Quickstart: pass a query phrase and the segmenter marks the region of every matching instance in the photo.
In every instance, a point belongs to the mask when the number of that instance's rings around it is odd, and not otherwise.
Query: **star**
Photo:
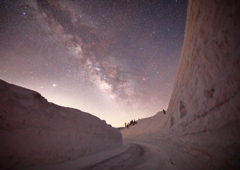
[[[22,85],[35,91],[39,91],[47,98],[57,104],[84,110],[97,116],[116,126],[120,126],[123,119],[131,117],[133,119],[140,115],[149,116],[162,108],[166,107],[169,102],[177,65],[183,41],[187,6],[187,0],[159,1],[134,1],[130,0],[116,1],[103,0],[99,1],[71,1],[59,0],[55,3],[47,0],[23,0],[13,5],[12,1],[4,0],[4,3],[0,3],[0,59],[0,78],[13,84]],[[61,99],[56,97],[56,88]],[[165,89],[166,83],[170,86]]]

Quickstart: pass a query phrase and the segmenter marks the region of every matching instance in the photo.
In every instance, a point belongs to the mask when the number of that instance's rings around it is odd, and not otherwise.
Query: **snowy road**
[[[186,163],[183,159],[179,158],[179,154],[170,148],[166,146],[163,146],[163,148],[159,148],[155,146],[137,141],[133,140],[135,141],[125,141],[125,145],[130,145],[128,149],[124,152],[107,159],[88,167],[83,169],[84,170],[124,170],[128,169],[135,170],[177,170],[182,169],[182,168],[186,170],[189,169],[189,168]]]
[[[177,170],[181,169],[188,170],[194,169],[194,167],[189,166],[189,159],[184,155],[183,155],[175,149],[167,144],[161,144],[161,148],[152,145],[145,142],[141,142],[137,140],[125,140],[123,147],[115,149],[108,151],[102,152],[84,157],[71,161],[66,162],[57,164],[47,165],[35,167],[25,168],[20,170],[129,170],[173,170]]]
[[[124,170],[128,169],[135,170],[145,170],[147,169],[152,170],[159,169],[158,161],[159,157],[159,151],[155,148],[146,144],[127,141],[129,142],[124,142],[123,147],[116,149],[95,154],[80,158],[75,160],[62,163],[58,164],[46,165],[20,169],[23,170]]]
[[[142,145],[136,144],[131,143],[129,149],[123,153],[120,154],[108,159],[96,164],[84,169],[85,170],[108,170],[112,169],[116,170],[127,169],[139,169],[145,161],[145,157],[144,155],[146,152],[146,150]]]

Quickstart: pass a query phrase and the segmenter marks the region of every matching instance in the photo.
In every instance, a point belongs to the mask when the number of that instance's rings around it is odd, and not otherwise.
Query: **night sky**
[[[151,116],[163,109],[167,109],[172,90],[183,41],[187,7],[187,0],[68,0],[0,0],[0,79],[21,86],[37,91],[49,101],[64,106],[76,108],[94,115],[114,126],[122,126],[131,120]]]

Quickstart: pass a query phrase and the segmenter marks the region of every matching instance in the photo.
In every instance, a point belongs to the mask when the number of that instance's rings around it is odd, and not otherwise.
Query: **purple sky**
[[[73,107],[92,114],[106,121],[114,126],[123,126],[124,122],[128,122],[132,119],[136,119],[151,116],[167,107],[170,97],[182,45],[186,18],[187,0],[98,0],[52,0],[1,0],[0,5],[0,78],[10,83],[22,86],[39,92],[50,102],[69,107]]]

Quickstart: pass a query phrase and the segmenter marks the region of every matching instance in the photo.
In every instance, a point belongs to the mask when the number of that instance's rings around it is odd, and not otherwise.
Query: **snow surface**
[[[142,121],[134,129],[122,130],[123,136],[129,138],[151,144],[160,148],[165,148],[166,145],[170,145],[181,153],[191,155],[188,160],[191,164],[195,165],[195,169],[240,169],[240,103],[240,36],[239,32],[240,28],[239,16],[240,6],[240,1],[228,0],[230,1],[198,0],[189,0],[187,20],[182,51],[179,63],[178,70],[173,90],[167,111],[164,120],[150,118],[146,124],[154,124],[158,122],[164,125],[157,130],[149,130],[149,134],[143,131],[148,128]],[[179,156],[176,160],[182,160]]]
[[[201,0],[190,0],[188,6],[188,14],[183,46],[177,74],[173,90],[168,109],[168,123],[161,132],[171,140],[175,145],[179,145],[182,149],[195,157],[193,161],[199,168],[210,169],[240,169],[240,135],[239,131],[240,127],[240,50],[240,36],[239,32],[240,28],[239,16],[240,6],[240,1],[228,0],[230,1],[217,1],[211,0],[207,1]]]
[[[38,165],[43,164],[49,164],[71,160],[84,156],[122,146],[122,138],[121,134],[117,129],[113,128],[105,122],[96,117],[78,110],[59,106],[49,102],[38,93],[18,86],[12,85],[0,80],[0,144],[0,169],[18,168]]]
[[[122,147],[108,151],[106,151],[84,157],[75,160],[57,164],[40,166],[20,169],[21,170],[129,170],[160,170],[158,169],[165,170],[180,170],[178,169],[190,170],[194,169],[194,165],[190,164],[189,160],[191,156],[184,154],[172,146],[167,144],[162,144],[161,148],[145,142],[141,142],[133,139],[125,140],[123,147]]]
[[[137,122],[137,124],[129,126],[129,128],[125,128],[121,129],[121,132],[124,138],[131,137],[139,136],[140,135],[152,133],[156,132],[164,126],[166,122],[168,116],[166,115],[168,114],[163,114],[163,112],[158,112],[157,114],[151,117],[140,119]]]
[[[22,168],[18,170],[79,170],[83,169],[88,168],[88,167],[98,163],[115,156],[121,154],[125,152],[129,149],[130,145],[128,144],[126,144],[122,146],[117,148],[105,151],[100,152],[86,156],[73,160],[61,163],[49,165],[35,166],[36,167]]]
[[[240,78],[239,74],[240,70],[240,36],[239,32],[240,28],[239,17],[240,5],[240,1],[232,0],[227,1],[203,0],[189,0],[187,20],[184,42],[177,75],[169,106],[166,114],[159,113],[152,117],[139,120],[137,124],[127,129],[121,129],[124,140],[124,146],[115,151],[103,152],[99,153],[90,157],[83,157],[70,165],[70,161],[64,164],[49,165],[50,169],[73,169],[96,169],[101,170],[112,169],[116,170],[125,169],[138,170],[142,169],[156,170],[160,169],[165,170],[169,169],[174,170],[178,170],[182,169],[187,170],[210,170],[240,169],[240,135],[239,131],[240,127]],[[25,110],[26,106],[32,110],[46,106],[39,102],[27,101],[26,96],[21,96],[26,93],[20,93],[10,99],[14,103],[20,95],[21,103],[17,102],[19,108],[15,108],[8,109],[24,115],[32,113]],[[16,123],[1,125],[1,129],[6,128],[1,133],[11,134],[10,137],[14,144],[14,136],[23,127],[29,131],[36,129],[35,121],[29,122],[34,128],[25,128],[26,123],[16,116],[14,121],[21,120],[15,127]],[[60,125],[53,121],[53,117],[58,119],[59,114],[54,114],[47,119],[52,119],[53,127],[65,127],[64,123]],[[48,131],[41,133],[45,134],[49,131],[48,122],[45,126],[44,121],[40,121]],[[105,140],[104,142],[119,139],[118,133],[114,133],[117,137]],[[95,135],[84,141],[86,146]],[[82,166],[83,160],[92,160],[88,163]],[[64,149],[69,143],[60,144]],[[76,138],[77,131],[70,132]],[[44,112],[40,112],[34,115],[44,115]],[[28,146],[26,146],[20,151],[24,152]],[[9,104],[3,107],[13,107]],[[15,158],[9,155],[8,159]],[[35,158],[42,159],[41,155]],[[1,101],[8,100],[3,97]],[[51,149],[55,145],[50,144]],[[7,148],[3,153],[7,154]],[[37,138],[34,142],[42,139]],[[33,156],[38,153],[32,152]],[[41,98],[42,103],[46,101]],[[63,149],[65,155],[67,150]],[[38,141],[37,145],[42,145]],[[78,146],[75,142],[73,146]],[[9,93],[4,95],[8,97]],[[42,118],[39,116],[36,120]],[[67,119],[71,119],[68,115]],[[13,149],[21,149],[17,147]],[[17,136],[15,141],[18,141]],[[7,146],[0,146],[4,148]]]

